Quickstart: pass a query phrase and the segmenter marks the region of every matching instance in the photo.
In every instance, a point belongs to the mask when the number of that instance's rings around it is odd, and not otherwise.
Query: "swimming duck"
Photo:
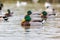
[[[30,27],[30,23],[31,19],[30,15],[33,13],[31,11],[27,11],[27,16],[26,14],[22,23],[21,21],[21,27],[22,25],[25,29],[29,29]]]
[[[8,17],[12,16],[13,12],[10,11],[10,9],[7,9],[7,13],[4,15]]]

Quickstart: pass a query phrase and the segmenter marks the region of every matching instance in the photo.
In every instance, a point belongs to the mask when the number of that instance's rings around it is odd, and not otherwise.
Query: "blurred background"
[[[38,1],[38,3],[43,3],[47,1],[49,1],[51,3],[60,3],[60,0],[35,0],[36,1]],[[17,0],[0,0],[1,1],[4,3],[8,2],[9,3],[15,3]],[[18,1],[22,2],[22,1],[30,3],[33,2],[34,0],[18,0]]]
[[[60,0],[0,0],[4,5],[6,9],[8,7],[8,8],[11,6],[11,8],[10,9],[14,8],[15,10],[16,6],[19,6],[21,8],[21,5],[24,6],[23,9],[25,9],[26,10],[25,12],[26,13],[27,10],[36,10],[36,11],[41,9],[43,9],[43,10],[45,9],[45,6],[44,5],[45,5],[45,2],[49,2],[52,5],[54,9],[55,8],[57,11],[60,11]],[[18,7],[17,9],[21,10]],[[37,6],[39,6],[37,7]],[[9,6],[9,7],[8,6]]]

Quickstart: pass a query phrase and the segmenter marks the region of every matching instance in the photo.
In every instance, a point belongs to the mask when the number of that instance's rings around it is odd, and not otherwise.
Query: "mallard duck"
[[[21,26],[26,29],[30,29],[30,25],[31,17],[29,16],[33,13],[30,11],[28,11],[26,16],[25,16],[23,21],[21,22]]]
[[[12,16],[13,12],[10,11],[10,9],[8,9],[6,14],[4,15],[8,17]]]

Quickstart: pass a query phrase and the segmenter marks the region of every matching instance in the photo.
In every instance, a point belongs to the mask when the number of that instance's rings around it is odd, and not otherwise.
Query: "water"
[[[10,16],[8,21],[10,22],[4,22],[3,19],[1,19],[0,24],[0,40],[60,40],[60,27],[59,29],[60,25],[60,24],[58,20],[60,20],[60,18],[55,18],[55,20],[51,20],[54,18],[48,18],[47,22],[43,24],[39,23],[40,22],[35,23],[31,23],[35,25],[34,27],[32,24],[31,29],[28,30],[31,32],[25,32],[24,28],[20,26],[22,25],[20,24],[22,20],[23,19],[25,14],[26,14],[26,12],[28,9],[27,10],[23,7],[18,8],[14,5],[16,4],[11,4],[11,6],[7,7],[9,6],[5,4],[5,6],[3,10],[5,13],[6,11],[6,9],[9,8],[14,12],[14,14],[11,18]],[[13,9],[12,10],[12,8],[13,8]],[[23,9],[23,10],[22,11],[22,9]],[[58,16],[59,16],[59,15],[58,14]],[[50,21],[49,22],[49,20],[50,20]],[[39,26],[38,27],[38,25],[39,25]]]

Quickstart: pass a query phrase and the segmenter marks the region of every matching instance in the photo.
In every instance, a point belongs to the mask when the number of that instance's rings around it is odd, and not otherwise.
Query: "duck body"
[[[21,22],[21,26],[25,28],[26,29],[30,29],[30,25],[31,17],[30,16],[32,12],[30,11],[28,11],[26,17],[25,15],[24,20],[25,21]]]
[[[12,15],[8,13],[4,14],[8,17],[12,16]]]
[[[20,24],[23,26],[30,26],[30,23],[29,23],[31,19],[29,15],[26,15],[24,19],[26,19]]]

